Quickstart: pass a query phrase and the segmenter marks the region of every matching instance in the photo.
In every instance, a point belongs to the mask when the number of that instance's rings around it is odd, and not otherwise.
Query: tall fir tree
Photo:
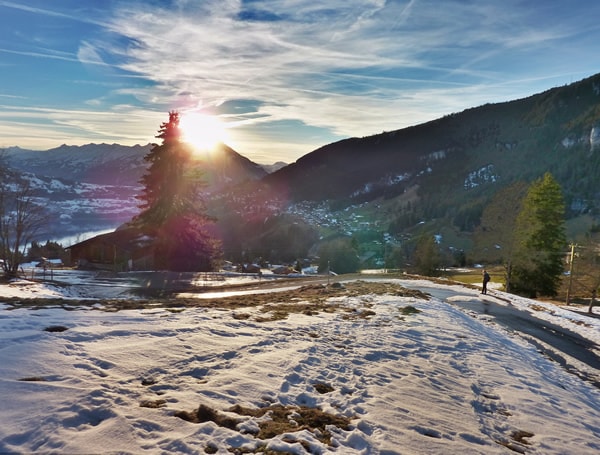
[[[561,187],[550,173],[546,173],[543,177],[532,183],[523,202],[522,208],[517,218],[516,227],[517,243],[510,280],[513,292],[534,297],[539,295],[550,296],[556,296],[560,283],[560,278],[564,270],[563,263],[566,243],[565,226],[565,205]]]
[[[212,269],[221,254],[221,246],[214,236],[212,218],[206,214],[206,208],[200,193],[202,184],[199,175],[191,165],[192,155],[190,146],[182,141],[182,134],[179,125],[179,113],[171,110],[168,122],[162,123],[157,138],[162,139],[162,144],[156,144],[144,158],[150,165],[140,182],[145,189],[138,198],[143,202],[140,206],[141,212],[134,220],[134,224],[154,239],[155,267],[179,271],[207,271]]]
[[[159,133],[156,137],[162,139],[162,144],[156,144],[144,158],[150,165],[140,182],[144,188],[143,192],[138,198],[143,202],[140,206],[142,211],[138,217],[138,221],[147,226],[160,226],[173,216],[190,212],[197,211],[196,205],[199,201],[195,200],[196,190],[194,183],[185,178],[185,172],[191,159],[191,150],[181,139],[181,132],[179,128],[179,113],[172,110],[169,114],[169,121],[161,124]]]

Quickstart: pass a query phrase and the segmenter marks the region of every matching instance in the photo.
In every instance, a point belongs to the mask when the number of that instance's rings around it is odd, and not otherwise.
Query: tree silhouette
[[[19,265],[23,258],[27,247],[47,220],[46,209],[37,203],[31,183],[26,180],[20,180],[13,184],[8,184],[5,180],[0,183],[0,258],[2,262],[1,266],[5,276],[9,278],[17,277]]]
[[[179,113],[172,110],[169,114],[169,121],[161,124],[157,138],[162,139],[162,144],[155,145],[144,159],[151,164],[140,182],[144,187],[143,193],[137,197],[143,202],[139,207],[143,210],[132,222],[154,239],[153,244],[156,267],[179,271],[186,270],[206,271],[212,269],[215,261],[220,255],[220,244],[215,238],[212,232],[213,219],[207,215],[205,205],[200,192],[202,185],[201,176],[191,164],[191,148],[181,140],[182,133],[179,127]]]
[[[161,124],[159,134],[155,137],[163,139],[162,144],[154,146],[144,158],[150,165],[140,182],[144,187],[143,193],[138,197],[142,202],[140,207],[142,211],[138,218],[142,223],[160,226],[172,217],[201,211],[203,207],[197,191],[199,182],[191,180],[186,174],[191,158],[191,149],[181,139],[181,132],[179,128],[179,113],[173,110],[169,115],[169,121]]]

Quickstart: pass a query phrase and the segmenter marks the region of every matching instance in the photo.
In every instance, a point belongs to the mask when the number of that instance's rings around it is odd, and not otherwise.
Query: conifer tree
[[[181,139],[181,132],[179,128],[179,113],[173,110],[169,115],[169,121],[161,124],[159,133],[156,137],[163,140],[162,144],[154,146],[144,158],[150,165],[140,182],[145,187],[143,192],[138,198],[143,202],[140,207],[142,211],[138,218],[143,224],[159,226],[165,223],[170,217],[185,213],[197,211],[196,203],[200,202],[195,197],[197,189],[195,183],[185,178],[185,171],[191,159],[191,150]]]
[[[516,223],[516,234],[518,239],[511,276],[511,285],[514,292],[534,297],[539,294],[547,296],[556,296],[560,282],[560,278],[563,272],[563,261],[566,242],[564,219],[565,207],[561,187],[550,173],[546,173],[543,177],[533,182],[526,195]]]
[[[416,273],[426,276],[439,276],[442,264],[442,259],[439,247],[436,243],[434,236],[424,234],[418,239],[413,256],[414,268]]]
[[[351,239],[345,238],[338,238],[324,244],[319,250],[319,255],[320,259],[318,269],[320,273],[327,273],[332,272],[339,273],[351,273],[355,272],[359,269],[360,263],[357,252],[356,246],[352,243]]]
[[[161,125],[157,138],[162,139],[162,144],[155,145],[144,159],[151,164],[140,182],[144,187],[143,193],[138,197],[142,202],[140,207],[142,211],[134,220],[134,224],[154,239],[153,243],[156,268],[180,271],[210,271],[221,254],[220,244],[211,231],[213,219],[206,214],[206,209],[200,191],[202,185],[198,174],[191,165],[191,148],[180,139],[182,135],[179,126],[179,113],[173,110],[169,115],[169,121]]]

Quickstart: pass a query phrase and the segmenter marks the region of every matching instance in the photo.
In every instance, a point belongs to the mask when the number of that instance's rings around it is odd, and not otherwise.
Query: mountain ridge
[[[123,185],[137,185],[147,166],[144,158],[152,148],[153,144],[126,146],[118,144],[90,143],[82,145],[63,145],[45,150],[36,150],[26,149],[16,146],[0,149],[9,167],[22,171],[55,178],[98,184]],[[223,143],[217,145],[213,151],[199,154],[193,159],[197,164],[201,155],[209,182],[217,182],[222,187],[226,180],[229,183],[262,177],[268,173],[268,167],[255,163]]]
[[[583,80],[516,100],[474,107],[414,126],[359,138],[348,138],[322,146],[301,157],[295,162],[269,173],[242,155],[223,144],[221,161],[213,163],[213,187],[219,190],[215,204],[236,250],[243,251],[264,251],[263,258],[275,249],[272,244],[285,245],[286,233],[295,232],[296,237],[315,238],[309,227],[320,229],[327,223],[327,235],[350,235],[358,229],[377,231],[374,235],[379,238],[386,232],[400,237],[426,221],[429,230],[444,228],[468,235],[476,229],[484,209],[496,192],[516,182],[530,182],[550,171],[562,186],[570,219],[585,215],[595,219],[600,217],[600,73]],[[115,168],[118,162],[99,161],[86,168],[75,158],[68,167],[68,157],[82,148],[65,145],[49,150],[56,159],[56,172],[83,179]],[[140,149],[120,157],[129,161],[130,170],[111,182],[117,185],[137,183],[144,169],[141,165],[144,150]],[[51,164],[22,159],[21,171],[33,172],[31,166],[48,173]],[[345,210],[354,213],[361,211],[362,220],[353,219],[354,227],[336,221]],[[308,242],[302,242],[293,254],[298,256]],[[29,155],[19,148],[13,154]],[[115,150],[122,150],[118,144],[111,144]],[[265,235],[266,226],[272,235]]]
[[[394,193],[398,194],[417,184],[421,196],[430,196],[443,188],[452,192],[487,187],[493,183],[506,184],[521,179],[530,181],[548,171],[553,172],[564,187],[570,202],[584,203],[589,210],[599,210],[589,193],[597,193],[600,189],[589,182],[592,178],[586,174],[590,169],[580,164],[592,161],[597,166],[598,156],[592,152],[600,150],[600,73],[578,82],[517,100],[475,107],[418,125],[362,138],[349,138],[323,146],[302,157],[292,164],[265,177],[264,181],[276,188],[285,188],[295,201],[306,200],[318,201],[345,198],[347,204],[369,200],[362,189],[371,186],[371,200]],[[587,182],[582,192],[577,188],[581,181],[578,176]],[[567,175],[563,168],[564,163],[571,168],[571,175]],[[384,185],[391,180],[396,185]],[[599,175],[594,171],[594,179]]]

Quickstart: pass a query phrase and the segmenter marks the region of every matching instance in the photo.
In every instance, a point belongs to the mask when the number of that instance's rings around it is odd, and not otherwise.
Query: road
[[[568,371],[591,383],[600,389],[600,346],[572,331],[536,317],[534,313],[522,310],[493,297],[493,291],[489,294],[480,298],[474,298],[472,293],[468,295],[452,289],[402,283],[407,287],[421,290],[440,300],[448,302],[470,312],[487,316],[493,321],[517,334],[535,346],[541,352],[560,364]]]

